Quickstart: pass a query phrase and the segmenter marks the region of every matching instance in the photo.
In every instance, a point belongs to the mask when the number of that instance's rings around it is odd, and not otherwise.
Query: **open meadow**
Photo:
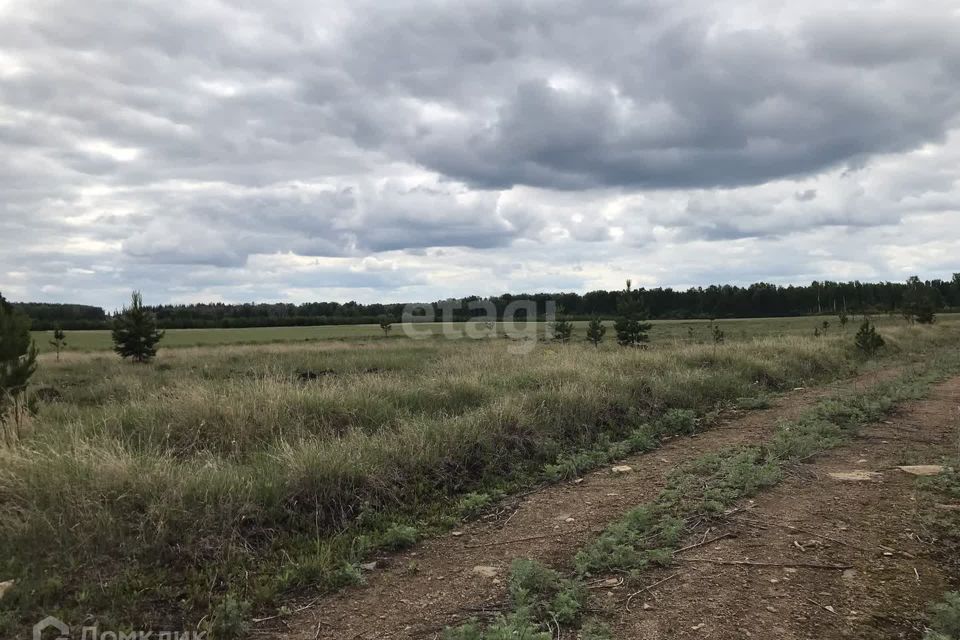
[[[222,638],[240,634],[251,617],[276,615],[288,602],[363,582],[360,565],[379,550],[403,548],[452,528],[507,496],[546,483],[571,479],[600,464],[654,448],[667,439],[708,429],[723,410],[764,408],[779,393],[918,362],[955,367],[960,319],[944,314],[933,327],[912,326],[899,318],[879,318],[878,326],[888,345],[874,358],[866,359],[853,347],[856,319],[843,329],[833,316],[825,332],[820,318],[718,321],[725,341],[716,343],[707,321],[655,322],[649,349],[619,348],[610,336],[597,349],[585,342],[580,324],[570,345],[540,341],[523,354],[509,348],[519,341],[504,338],[411,340],[396,326],[389,339],[370,326],[169,331],[154,363],[135,365],[108,352],[107,332],[68,332],[69,351],[42,354],[35,380],[36,414],[4,430],[0,462],[0,580],[15,580],[0,609],[0,634],[5,637],[34,623],[41,613],[123,629],[133,619],[158,629],[209,628]]]
[[[310,342],[328,340],[357,340],[383,338],[384,334],[378,324],[361,324],[357,325],[333,325],[215,329],[166,329],[163,348]],[[841,329],[836,315],[818,316],[776,318],[701,320],[650,320],[654,328],[650,335],[652,342],[697,342],[712,341],[712,329],[715,324],[724,332],[727,339],[737,340],[794,335],[813,335],[815,327],[821,329],[825,320],[835,330]],[[415,325],[414,331],[420,334],[448,335],[455,338],[463,336],[465,331],[502,336],[507,331],[503,322],[489,323],[429,323]],[[67,351],[101,351],[111,349],[110,331],[106,330],[68,331]],[[519,323],[510,326],[511,334],[523,333],[545,335],[548,324],[541,322]],[[50,352],[52,331],[33,331],[34,340],[42,353]],[[901,317],[884,315],[871,318],[878,327],[896,326],[904,322]],[[396,323],[390,331],[390,338],[404,338],[404,325]],[[941,314],[941,321],[946,323],[959,322],[951,314]],[[587,321],[573,322],[581,338]],[[847,328],[854,331],[855,317]],[[609,329],[613,323],[608,321],[606,325]]]
[[[871,2],[613,1],[0,0],[0,640],[960,640],[960,0]]]

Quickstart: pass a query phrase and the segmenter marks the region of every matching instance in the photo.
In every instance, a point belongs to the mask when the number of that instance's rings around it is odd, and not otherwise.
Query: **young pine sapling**
[[[129,357],[133,361],[139,363],[147,363],[156,355],[158,342],[164,337],[164,332],[158,329],[155,316],[143,304],[142,296],[139,291],[134,291],[131,296],[131,304],[114,317],[112,331],[112,338],[114,345],[114,350],[125,359]]]
[[[64,332],[60,327],[56,327],[53,332],[53,339],[48,343],[55,348],[56,355],[56,360],[59,361],[61,350],[67,346]]]
[[[649,322],[645,322],[646,316],[636,292],[631,289],[631,280],[626,281],[626,290],[621,295],[619,306],[620,316],[614,324],[618,344],[622,346],[637,347],[645,345],[649,340],[648,332],[652,326]]]
[[[586,339],[596,347],[598,347],[604,336],[606,331],[606,328],[598,317],[593,317],[589,322],[586,333]]]
[[[858,331],[855,337],[855,345],[857,349],[866,355],[871,356],[885,344],[884,339],[878,333],[870,320],[865,318]]]
[[[558,315],[556,319],[550,326],[553,340],[565,344],[570,341],[573,329],[573,324],[561,315]]]

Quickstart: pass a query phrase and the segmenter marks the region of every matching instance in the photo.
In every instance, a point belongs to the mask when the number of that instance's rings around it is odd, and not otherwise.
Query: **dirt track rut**
[[[938,385],[927,399],[904,406],[891,418],[863,429],[855,441],[804,464],[780,485],[760,495],[751,508],[736,515],[710,536],[726,533],[736,536],[691,551],[678,566],[648,575],[650,582],[676,575],[627,608],[614,608],[614,637],[647,640],[667,638],[774,638],[786,640],[814,638],[921,638],[927,606],[949,588],[950,578],[924,528],[917,498],[917,478],[898,469],[899,465],[937,463],[945,457],[957,455],[960,426],[960,376]],[[850,565],[844,570],[748,565],[729,565],[692,561],[690,557],[787,564],[796,563]],[[840,482],[828,474],[857,470],[878,473],[872,481]]]
[[[352,640],[367,639],[435,638],[447,626],[465,621],[484,608],[504,602],[508,568],[515,557],[533,557],[558,567],[568,566],[575,552],[630,508],[654,498],[664,485],[668,473],[682,463],[731,445],[762,442],[772,434],[778,421],[797,416],[821,398],[842,388],[859,388],[893,376],[897,371],[867,374],[846,383],[792,391],[777,400],[769,409],[730,413],[717,426],[696,436],[677,438],[650,453],[634,456],[619,463],[632,466],[634,472],[618,475],[606,468],[584,476],[579,482],[550,486],[516,500],[497,521],[480,521],[464,526],[458,536],[450,535],[427,542],[408,552],[378,558],[378,569],[368,575],[367,584],[325,597],[291,619],[259,626],[258,633],[287,638]]]

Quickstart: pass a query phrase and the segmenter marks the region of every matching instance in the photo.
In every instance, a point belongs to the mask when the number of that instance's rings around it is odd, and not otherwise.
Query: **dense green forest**
[[[13,303],[14,307],[31,319],[32,328],[38,330],[47,330],[58,326],[64,329],[76,330],[83,329],[102,329],[107,327],[109,318],[103,308],[93,306],[74,304],[42,303],[34,303]]]
[[[680,290],[669,288],[638,289],[637,294],[647,315],[654,319],[767,317],[795,316],[846,311],[853,313],[895,313],[922,298],[938,310],[960,310],[960,272],[950,279],[922,281],[914,277],[904,283],[814,282],[807,286],[781,286],[765,283],[756,283],[748,286],[718,285]],[[363,304],[352,302],[314,302],[299,304],[272,303],[161,305],[151,307],[162,328],[204,328],[376,323],[383,316],[399,320],[405,304]],[[433,303],[440,320],[440,306],[446,303],[455,322],[485,314],[482,310],[468,308],[471,302],[490,301],[500,317],[510,302],[527,299],[536,302],[538,315],[544,314],[548,301],[554,301],[571,319],[616,316],[622,292],[598,290],[583,294],[569,293],[508,294],[487,298],[475,296]],[[35,329],[44,330],[58,325],[65,329],[107,328],[110,316],[100,307],[68,304],[18,303],[18,307],[31,318]]]

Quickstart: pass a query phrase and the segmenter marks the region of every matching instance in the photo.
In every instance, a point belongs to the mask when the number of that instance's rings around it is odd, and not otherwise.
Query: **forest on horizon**
[[[649,319],[693,319],[803,316],[827,313],[895,313],[912,300],[924,299],[938,311],[960,310],[960,273],[954,273],[950,280],[935,279],[924,281],[915,276],[902,283],[886,282],[879,283],[816,281],[804,286],[784,286],[760,282],[748,286],[716,285],[678,290],[667,287],[635,290]],[[148,305],[162,328],[227,328],[375,323],[384,317],[399,321],[406,303],[349,303],[330,302],[286,303],[205,303]],[[453,299],[453,321],[465,321],[484,314],[481,310],[469,310],[468,303],[485,300],[493,302],[499,319],[510,302],[528,299],[536,303],[538,316],[544,314],[548,302],[553,301],[569,319],[606,318],[616,315],[622,291],[597,290],[582,294],[568,293],[506,294],[491,297],[471,296]],[[111,315],[101,307],[75,304],[20,302],[13,305],[30,317],[35,330],[47,330],[56,327],[73,330],[109,328]],[[451,300],[433,302],[435,309]]]

